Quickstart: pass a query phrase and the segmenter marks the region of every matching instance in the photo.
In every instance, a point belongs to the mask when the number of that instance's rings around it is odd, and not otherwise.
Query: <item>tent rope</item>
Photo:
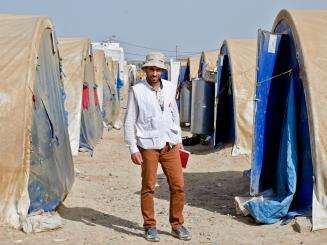
[[[291,74],[292,73],[292,69],[289,70],[284,72],[268,78],[263,80],[259,82],[257,82],[257,85],[259,85],[267,81],[269,81],[281,76],[288,74]]]

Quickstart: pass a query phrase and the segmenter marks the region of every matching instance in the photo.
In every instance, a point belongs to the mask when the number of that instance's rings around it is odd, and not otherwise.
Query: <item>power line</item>
[[[116,39],[112,39],[116,42],[120,42],[119,43],[127,45],[132,46],[139,48],[150,50],[157,51],[172,53],[176,53],[176,50],[171,50],[161,49],[150,47],[140,45]],[[192,55],[198,54],[202,52],[188,51],[179,51],[179,53],[187,54]]]
[[[147,54],[136,53],[130,52],[125,51],[124,53],[128,55],[138,56],[141,57],[145,57]],[[172,55],[169,55],[165,57],[169,58],[173,58],[176,56]]]

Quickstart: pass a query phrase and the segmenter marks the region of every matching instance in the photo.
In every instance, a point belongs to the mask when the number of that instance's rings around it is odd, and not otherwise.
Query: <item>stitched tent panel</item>
[[[28,189],[31,180],[29,171],[33,171],[34,179],[39,181],[44,188],[42,193],[48,193],[47,197],[51,199],[56,195],[60,201],[68,194],[73,182],[73,166],[70,151],[67,130],[65,130],[63,104],[59,78],[59,61],[56,42],[51,39],[52,22],[46,17],[21,15],[5,15],[0,15],[0,107],[0,122],[7,127],[0,127],[0,156],[0,220],[6,222],[15,227],[20,227],[20,220],[24,220],[31,205],[33,205],[35,200],[31,200]],[[39,146],[31,134],[35,134],[35,128],[42,130],[47,129],[41,125],[31,125],[35,118],[35,100],[39,101],[42,97],[42,106],[40,112],[48,114],[40,117],[40,124],[47,121],[52,123],[52,135],[39,134],[39,139],[48,140],[54,137],[59,144],[43,147],[52,160],[56,158],[50,169],[42,161],[38,163],[44,166],[43,172],[37,173],[31,163],[35,159],[40,159],[31,149]],[[62,127],[63,131],[59,133],[54,130]],[[48,185],[51,181],[55,186]],[[15,118],[15,123],[12,123],[12,118]],[[51,91],[41,89],[48,89],[52,87]],[[49,59],[54,63],[48,63]],[[29,143],[34,139],[32,145]],[[44,98],[44,94],[49,95]]]
[[[298,46],[298,60],[300,68],[299,74],[303,84],[308,114],[308,118],[311,146],[314,175],[313,215],[312,219],[313,223],[313,229],[327,228],[327,119],[327,86],[324,86],[327,80],[327,10],[283,10],[276,16],[273,31],[281,21],[285,21],[289,25],[292,30],[296,45]]]
[[[252,148],[253,122],[253,110],[254,112],[253,104],[255,87],[256,61],[256,51],[257,47],[256,40],[226,40],[223,45],[226,45],[231,70],[231,74],[234,106],[235,140],[232,155],[246,154],[250,156]]]

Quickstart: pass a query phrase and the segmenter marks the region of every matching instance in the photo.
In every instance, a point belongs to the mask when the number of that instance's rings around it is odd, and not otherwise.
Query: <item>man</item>
[[[164,54],[153,52],[147,55],[145,63],[142,68],[146,75],[146,81],[141,81],[135,85],[130,89],[126,115],[125,118],[125,140],[131,151],[131,158],[134,164],[141,166],[142,172],[141,209],[144,221],[145,237],[148,241],[159,242],[159,237],[156,228],[156,221],[154,217],[154,203],[153,199],[155,188],[158,164],[159,161],[166,176],[170,191],[170,209],[169,220],[172,227],[172,235],[182,240],[190,240],[190,234],[184,226],[183,211],[185,195],[184,192],[184,179],[179,154],[179,150],[182,146],[181,133],[178,110],[175,98],[176,90],[176,85],[168,81],[161,79],[161,72],[166,69],[164,62]]]

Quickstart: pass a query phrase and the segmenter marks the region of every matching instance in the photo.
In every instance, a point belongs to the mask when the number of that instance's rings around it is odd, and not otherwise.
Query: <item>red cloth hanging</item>
[[[97,92],[97,88],[95,86],[94,91],[94,102],[97,107],[99,104],[99,100]]]
[[[84,109],[88,109],[89,107],[89,89],[87,85],[83,85],[82,101],[82,108]]]

